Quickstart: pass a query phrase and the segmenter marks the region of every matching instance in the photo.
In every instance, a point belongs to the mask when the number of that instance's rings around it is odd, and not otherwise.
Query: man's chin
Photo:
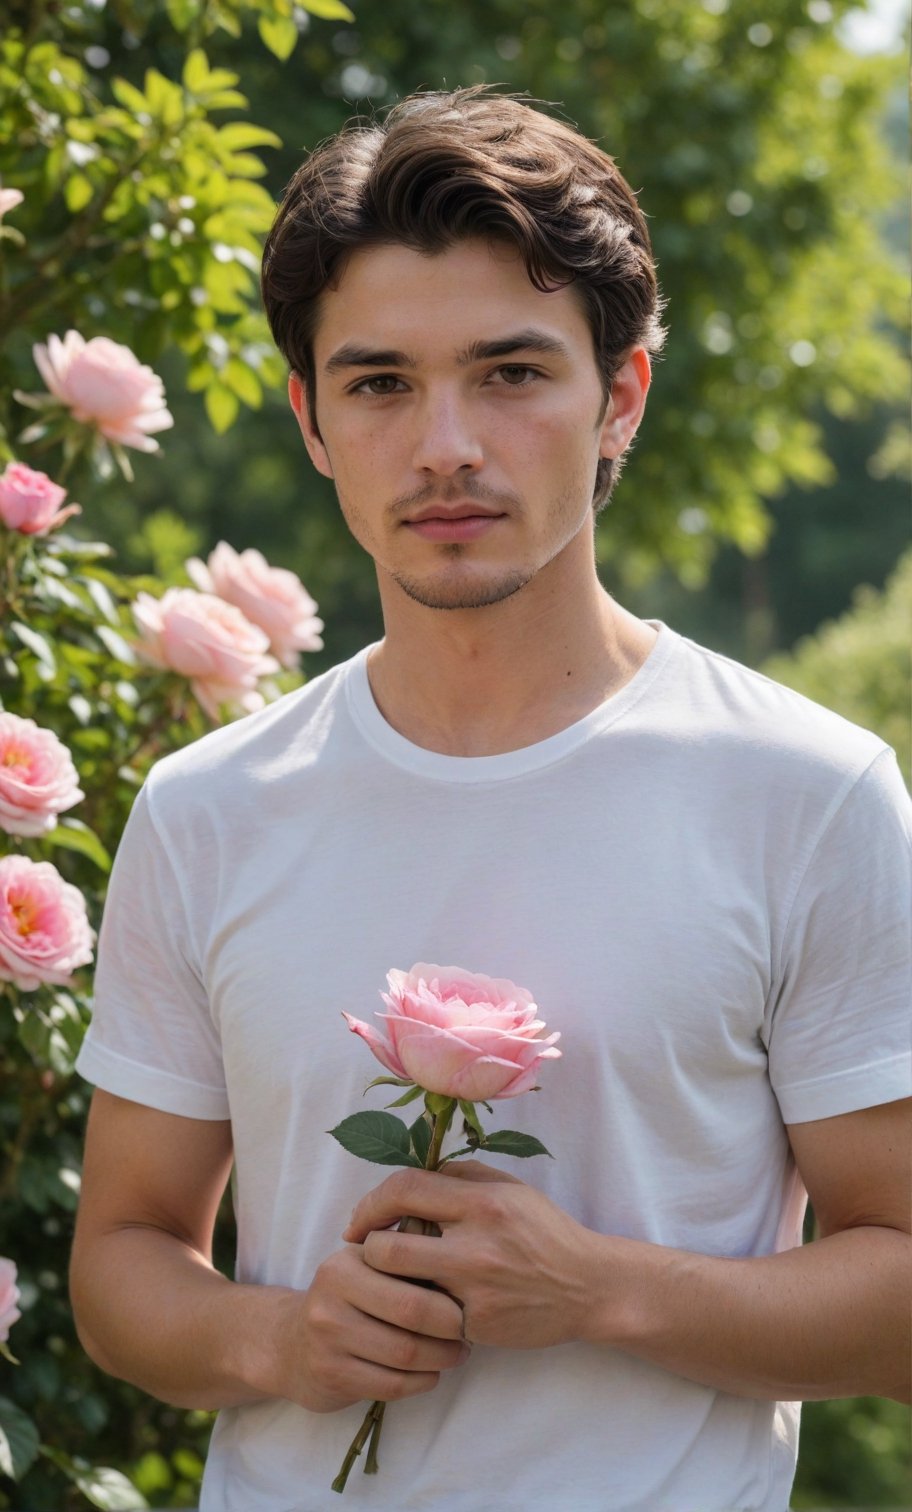
[[[392,574],[394,580],[407,597],[427,608],[439,610],[457,610],[476,609],[491,606],[501,602],[517,593],[530,579],[530,573],[517,571],[492,582],[433,583]]]

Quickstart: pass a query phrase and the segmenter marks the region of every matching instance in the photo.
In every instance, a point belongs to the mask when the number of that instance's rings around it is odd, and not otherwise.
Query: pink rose
[[[259,550],[248,549],[240,553],[223,540],[213,550],[205,564],[198,558],[192,558],[185,563],[188,573],[198,589],[216,595],[239,608],[252,623],[260,627],[268,636],[272,652],[284,667],[296,667],[299,651],[321,650],[323,643],[319,635],[324,623],[316,617],[317,605],[291,570],[270,566]]]
[[[0,188],[0,220],[1,222],[5,214],[18,206],[24,199],[23,191],[13,188],[4,189]]]
[[[396,970],[388,972],[389,994],[380,993],[390,1012],[375,1015],[386,1021],[386,1036],[344,1012],[350,1029],[363,1038],[379,1061],[396,1076],[409,1080],[428,1091],[469,1101],[513,1097],[533,1087],[541,1062],[562,1055],[554,1046],[560,1035],[556,1032],[544,1039],[536,1038],[545,1026],[528,991],[505,979],[496,979],[457,968],[418,963],[407,973]]]
[[[247,620],[239,609],[219,598],[193,589],[169,588],[159,600],[141,592],[131,609],[143,638],[136,644],[137,653],[150,664],[177,672],[189,678],[193,692],[206,712],[217,721],[220,705],[225,704],[250,712],[263,706],[264,698],[256,689],[257,678],[278,670],[278,663],[268,653],[267,634]]]
[[[31,991],[43,983],[68,986],[73,970],[91,961],[93,934],[88,921],[84,899],[76,887],[66,883],[51,862],[34,862],[17,854],[0,858],[0,979],[12,982],[23,991]]]
[[[78,503],[61,508],[67,490],[56,484],[43,472],[33,470],[21,463],[10,462],[0,477],[0,521],[10,529],[29,535],[44,535],[71,516],[81,512]]]
[[[17,1267],[13,1261],[0,1256],[0,1343],[4,1343],[8,1338],[10,1329],[22,1316],[17,1307],[20,1295],[17,1285]]]
[[[51,394],[69,409],[76,421],[95,425],[108,440],[146,452],[158,452],[159,446],[150,434],[173,426],[173,418],[166,406],[162,380],[148,366],[141,364],[131,350],[104,337],[94,338],[87,342],[76,330],[69,330],[62,342],[55,334],[50,336],[47,343],[33,346],[34,360]]]
[[[11,713],[0,713],[0,828],[13,835],[32,837],[40,835],[54,828],[58,814],[78,802],[84,795],[78,784],[78,776],[69,752],[53,732],[39,727],[34,722]]]

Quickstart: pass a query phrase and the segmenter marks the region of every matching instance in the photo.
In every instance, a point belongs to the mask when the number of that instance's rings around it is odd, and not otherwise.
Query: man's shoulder
[[[342,700],[347,672],[363,652],[347,661],[339,663],[292,692],[283,695],[258,710],[211,731],[193,743],[160,759],[152,770],[146,784],[158,803],[196,802],[203,794],[234,798],[264,781],[310,762],[323,744]]]
[[[682,636],[689,671],[679,686],[695,728],[724,749],[738,748],[742,761],[784,774],[806,772],[812,779],[828,775],[831,779],[853,781],[884,751],[889,749],[882,738],[803,694],[730,657]]]

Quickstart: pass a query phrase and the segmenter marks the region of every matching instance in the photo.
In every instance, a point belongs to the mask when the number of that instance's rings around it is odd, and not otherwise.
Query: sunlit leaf
[[[298,30],[293,20],[273,19],[261,17],[258,22],[259,35],[266,46],[280,61],[286,61],[294,50],[298,40]]]
[[[42,837],[45,843],[65,848],[79,853],[91,860],[105,873],[109,873],[111,868],[111,858],[98,836],[85,824],[76,819],[64,818],[54,829]],[[109,743],[107,738],[103,744]]]
[[[21,1479],[33,1463],[37,1455],[39,1446],[39,1435],[35,1424],[10,1400],[0,1396],[0,1473],[16,1480]]]

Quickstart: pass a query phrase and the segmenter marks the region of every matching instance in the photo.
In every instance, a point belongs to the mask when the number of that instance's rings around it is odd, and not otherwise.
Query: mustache
[[[438,484],[430,483],[408,494],[399,496],[390,505],[391,511],[397,518],[415,509],[438,503],[444,506],[466,500],[507,512],[513,511],[522,514],[522,501],[515,494],[493,489],[475,480],[466,480],[460,483],[455,482],[443,488]]]

